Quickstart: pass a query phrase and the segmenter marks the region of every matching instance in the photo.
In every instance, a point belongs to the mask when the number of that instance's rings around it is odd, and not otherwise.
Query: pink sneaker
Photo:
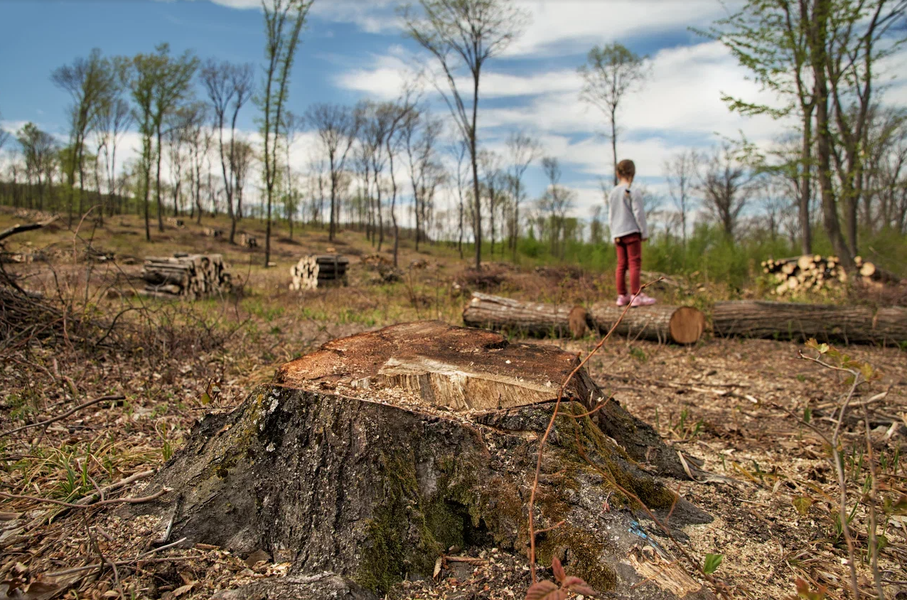
[[[622,294],[618,296],[616,303],[619,308],[625,306],[631,302],[631,296],[628,294]]]
[[[633,307],[647,306],[655,304],[656,300],[643,293],[639,293],[639,294],[632,298],[631,305]]]

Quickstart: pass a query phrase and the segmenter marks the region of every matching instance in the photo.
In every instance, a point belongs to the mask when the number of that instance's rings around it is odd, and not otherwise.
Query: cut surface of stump
[[[540,439],[548,424],[563,381],[577,368],[579,357],[548,346],[509,342],[496,333],[431,322],[395,326],[330,342],[319,350],[281,367],[273,384],[260,387],[233,413],[207,416],[146,490],[149,495],[166,486],[173,490],[151,504],[123,508],[129,514],[148,513],[159,516],[162,531],[172,522],[171,538],[218,545],[244,556],[262,550],[276,562],[290,562],[290,576],[303,578],[327,572],[381,596],[405,577],[431,577],[437,559],[452,547],[476,550],[495,547],[518,556],[527,552],[528,506]],[[647,565],[639,546],[656,545],[655,555],[670,555],[655,526],[639,508],[639,500],[661,515],[671,512],[671,528],[710,521],[707,515],[676,497],[658,478],[658,473],[683,476],[676,452],[664,445],[651,429],[604,395],[582,368],[567,387],[543,455],[535,506],[537,529],[538,560],[541,565],[560,557],[570,574],[584,578],[590,585],[617,598],[665,599],[681,597],[672,578],[660,578],[657,564]],[[693,580],[682,596],[689,599],[714,597]]]

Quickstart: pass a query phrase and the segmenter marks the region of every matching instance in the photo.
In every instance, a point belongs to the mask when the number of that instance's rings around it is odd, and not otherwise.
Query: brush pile
[[[191,300],[217,295],[229,291],[232,285],[230,273],[226,269],[222,256],[218,254],[208,255],[175,254],[172,258],[149,257],[145,259],[142,271],[142,279],[146,282],[142,295],[163,298],[183,298]]]
[[[310,255],[301,258],[299,262],[291,268],[292,281],[289,288],[294,291],[311,290],[332,285],[347,285],[347,268],[349,264],[349,258],[339,255]]]
[[[836,256],[824,257],[820,255],[805,255],[797,257],[777,260],[771,259],[762,262],[763,272],[774,276],[775,288],[772,293],[779,296],[789,295],[806,291],[819,291],[833,289],[848,281],[849,277]],[[887,283],[896,283],[899,278],[878,268],[875,264],[856,256],[855,261],[857,270],[856,275],[858,282],[871,287],[880,287]]]

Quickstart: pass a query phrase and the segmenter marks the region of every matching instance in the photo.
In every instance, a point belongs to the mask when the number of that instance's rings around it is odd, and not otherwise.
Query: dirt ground
[[[279,365],[336,338],[402,321],[433,318],[457,324],[464,303],[462,266],[452,254],[430,257],[428,268],[405,268],[403,280],[389,285],[363,264],[354,268],[351,287],[296,296],[285,290],[294,253],[321,250],[326,241],[315,235],[298,246],[280,245],[280,269],[246,269],[246,295],[184,307],[152,303],[144,330],[136,320],[122,345],[87,349],[70,340],[54,345],[11,339],[0,340],[0,541],[0,598],[209,598],[218,590],[287,570],[285,565],[275,565],[210,547],[153,547],[160,533],[145,521],[121,522],[110,505],[88,508],[49,504],[43,498],[69,504],[102,491],[101,502],[140,495],[143,481],[176,451],[194,423],[204,412],[229,410],[241,403],[253,386],[270,380]],[[589,363],[589,371],[602,388],[686,454],[703,461],[698,481],[673,481],[670,488],[716,517],[711,524],[689,527],[675,537],[696,565],[681,557],[653,523],[645,530],[691,575],[709,553],[723,556],[710,586],[738,598],[796,598],[799,577],[816,597],[849,598],[848,546],[836,519],[839,489],[828,446],[803,420],[829,436],[836,425],[835,411],[850,388],[843,375],[797,356],[806,346],[792,342],[708,338],[690,348],[613,338]],[[859,586],[867,597],[878,597],[874,587],[881,584],[887,598],[907,598],[907,446],[907,355],[903,349],[854,345],[846,352],[880,370],[881,378],[858,389],[840,429]],[[437,580],[404,582],[389,598],[525,598],[529,570],[523,558],[486,550],[483,555],[445,558]],[[606,277],[501,268],[495,291],[513,295],[584,301],[608,293]],[[86,268],[79,261],[51,277],[41,265],[21,269],[30,288],[46,291],[61,283],[73,298],[81,293]],[[97,292],[78,314],[111,318],[130,304]],[[93,270],[91,286],[118,285],[139,266],[106,267]],[[871,569],[866,533],[871,504],[879,524],[877,583]],[[580,341],[541,340],[584,355],[598,342],[591,337]],[[63,417],[67,410],[104,395],[116,397]],[[3,435],[11,429],[61,416],[52,424]],[[347,247],[365,255],[369,244],[351,240]],[[420,256],[408,247],[403,264]],[[867,459],[867,422],[873,459]],[[132,478],[125,487],[107,487]],[[870,466],[877,472],[871,487]]]

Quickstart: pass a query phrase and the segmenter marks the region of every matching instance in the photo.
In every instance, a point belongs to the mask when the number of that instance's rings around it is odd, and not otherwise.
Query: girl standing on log
[[[642,243],[648,239],[647,225],[641,197],[630,190],[635,176],[635,164],[630,160],[621,160],[616,167],[619,184],[612,191],[609,198],[609,220],[617,254],[616,280],[618,292],[617,305],[622,307],[629,303],[633,307],[655,304],[656,300],[640,292],[640,279],[642,248]],[[630,295],[627,289],[626,274],[629,266],[630,277]]]

